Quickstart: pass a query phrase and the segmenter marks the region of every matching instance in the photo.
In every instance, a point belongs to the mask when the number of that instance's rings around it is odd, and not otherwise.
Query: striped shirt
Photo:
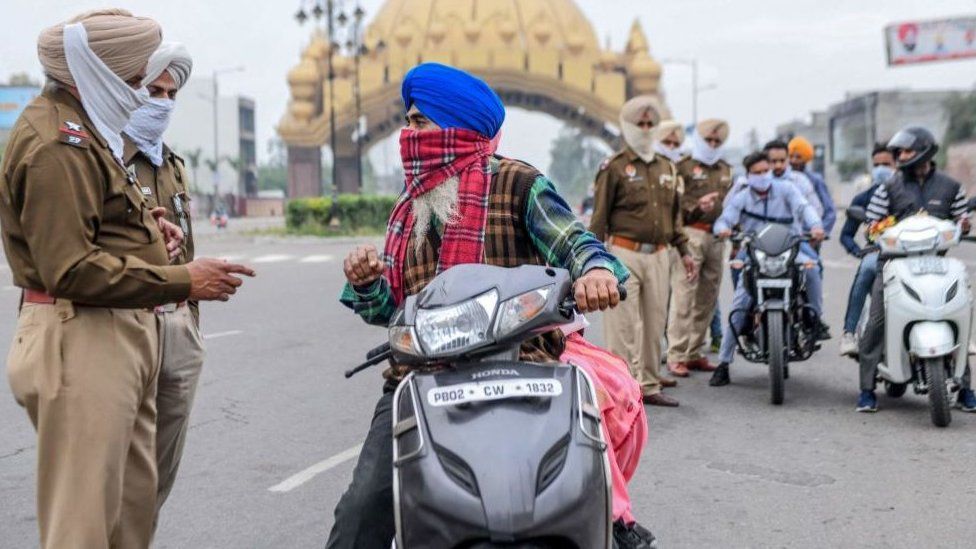
[[[872,196],[868,205],[866,218],[870,221],[878,221],[896,213],[890,211],[890,201],[888,189],[888,183],[894,180],[890,179],[887,182],[879,185]],[[967,200],[964,190],[959,185],[959,190],[955,195],[950,208],[950,215],[955,222],[968,215]],[[904,185],[919,185],[914,181],[906,181]],[[901,177],[897,175],[894,177]]]

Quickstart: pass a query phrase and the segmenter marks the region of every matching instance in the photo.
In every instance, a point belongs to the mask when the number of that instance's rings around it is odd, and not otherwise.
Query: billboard
[[[935,20],[902,22],[888,25],[885,30],[888,64],[894,66],[959,59],[976,58],[976,16]]]
[[[19,115],[31,100],[41,92],[40,88],[31,86],[0,86],[0,129],[11,129]]]

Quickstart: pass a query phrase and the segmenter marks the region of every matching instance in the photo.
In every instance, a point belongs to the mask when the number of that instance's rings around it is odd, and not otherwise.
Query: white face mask
[[[636,152],[640,158],[646,162],[650,162],[653,160],[655,153],[653,149],[653,128],[645,130],[636,125],[621,119],[621,127],[624,139],[628,146]]]
[[[664,145],[659,141],[654,143],[653,148],[654,151],[668,158],[673,162],[677,162],[681,159],[682,155],[680,147],[670,148]]]
[[[175,101],[165,98],[151,98],[146,104],[133,113],[124,131],[157,168],[162,165],[163,134],[169,125],[171,115],[175,106]]]
[[[82,105],[95,128],[107,142],[114,156],[121,162],[123,153],[123,142],[121,134],[132,112],[142,106],[149,98],[148,90],[144,87],[134,90],[106,66],[93,52],[89,47],[86,29],[81,23],[66,24],[63,31],[64,49],[69,71],[76,84]]]
[[[701,136],[696,133],[694,138],[694,142],[692,152],[692,157],[696,160],[704,164],[711,166],[721,160],[723,153],[722,146],[715,148],[708,144]]]

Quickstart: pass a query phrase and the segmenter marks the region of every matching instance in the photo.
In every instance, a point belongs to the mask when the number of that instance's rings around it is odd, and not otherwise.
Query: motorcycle
[[[406,299],[389,324],[389,342],[371,351],[366,362],[346,373],[347,378],[365,368],[387,360],[415,367],[395,390],[393,408],[393,454],[396,537],[394,547],[491,548],[612,548],[612,512],[610,471],[593,382],[582,369],[571,365],[533,364],[518,361],[521,342],[574,321],[575,309],[570,276],[566,270],[535,266],[505,268],[483,265],[459,265],[440,274],[420,293]]]
[[[756,233],[738,233],[731,240],[746,249],[748,261],[733,260],[729,266],[742,272],[740,284],[745,284],[753,303],[750,310],[731,310],[728,317],[740,353],[749,362],[768,364],[770,383],[770,399],[772,404],[780,405],[784,402],[785,382],[789,377],[789,363],[808,360],[820,346],[818,342],[819,318],[807,300],[805,269],[820,268],[817,263],[798,265],[796,259],[800,253],[800,244],[809,240],[809,236],[794,236],[789,226],[770,223]],[[746,319],[741,333],[737,332],[733,319]]]
[[[884,350],[885,360],[878,364],[878,378],[883,382],[886,394],[894,399],[903,396],[910,384],[916,394],[928,396],[931,419],[936,426],[945,427],[951,423],[950,394],[960,389],[967,364],[970,332],[973,312],[973,297],[965,263],[955,258],[945,257],[946,252],[964,240],[974,239],[962,236],[960,227],[953,222],[918,213],[906,218],[882,232],[872,248],[880,250],[879,260],[885,262],[879,275],[883,277],[885,313]],[[864,208],[851,207],[847,214],[858,221],[866,222]]]

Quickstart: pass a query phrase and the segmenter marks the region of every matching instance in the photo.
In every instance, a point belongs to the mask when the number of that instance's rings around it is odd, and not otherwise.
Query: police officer
[[[698,123],[691,154],[677,163],[677,170],[683,181],[684,193],[681,202],[684,232],[688,239],[688,248],[700,274],[694,281],[688,281],[681,271],[676,270],[672,279],[672,297],[668,327],[668,367],[672,375],[686,378],[691,370],[714,371],[715,367],[700,352],[717,304],[718,292],[721,285],[725,244],[712,233],[712,225],[721,213],[721,206],[732,185],[731,166],[722,159],[722,148],[729,135],[729,124],[723,120],[709,119]]]
[[[877,222],[889,216],[899,220],[922,211],[938,218],[956,220],[962,224],[964,231],[969,229],[967,202],[964,190],[959,182],[937,170],[933,160],[939,148],[934,136],[926,128],[909,126],[896,133],[887,145],[895,156],[898,172],[875,190],[867,210],[868,222]],[[859,345],[860,394],[856,408],[857,412],[877,412],[877,400],[874,393],[878,363],[882,359],[885,315],[883,292],[883,277],[875,275],[869,317]],[[968,367],[967,376],[957,398],[957,405],[965,412],[976,412],[976,395],[970,387]],[[879,264],[878,272],[884,272]]]
[[[182,159],[163,142],[163,135],[168,125],[178,92],[189,78],[192,68],[192,60],[183,44],[165,41],[149,59],[146,76],[143,81],[150,95],[149,101],[134,112],[124,131],[125,142],[124,163],[133,170],[141,186],[141,191],[150,208],[165,208],[165,219],[181,228],[184,235],[183,246],[175,263],[184,264],[192,260],[194,250],[187,185],[188,179]],[[178,470],[187,432],[189,415],[204,359],[203,343],[198,324],[198,305],[195,301],[171,302],[155,308],[163,331],[162,358],[157,389],[156,451],[158,474],[157,523],[159,510],[170,493]]]
[[[675,382],[660,375],[661,341],[665,333],[670,286],[670,259],[668,251],[671,246],[677,249],[689,281],[697,276],[695,265],[688,251],[687,238],[681,230],[681,181],[674,163],[653,150],[653,129],[660,119],[660,109],[654,96],[639,96],[627,102],[622,109],[620,121],[626,147],[603,164],[596,178],[595,204],[590,231],[609,244],[610,251],[627,266],[632,275],[626,283],[630,298],[605,315],[604,321],[607,345],[611,351],[627,359],[632,373],[641,385],[645,404],[671,407],[679,405],[677,400],[661,392],[662,385],[674,386]]]
[[[149,547],[156,501],[155,399],[160,343],[159,321],[153,307],[190,300],[228,300],[242,281],[232,273],[254,274],[249,268],[205,258],[185,265],[169,265],[181,246],[181,231],[148,206],[139,181],[122,165],[123,145],[121,131],[131,113],[146,100],[140,90],[148,57],[160,44],[161,30],[154,21],[111,9],[87,13],[42,31],[37,50],[49,83],[15,123],[0,171],[0,225],[14,284],[23,288],[22,303],[8,361],[8,375],[14,397],[25,409],[37,432],[37,510],[41,547]]]

